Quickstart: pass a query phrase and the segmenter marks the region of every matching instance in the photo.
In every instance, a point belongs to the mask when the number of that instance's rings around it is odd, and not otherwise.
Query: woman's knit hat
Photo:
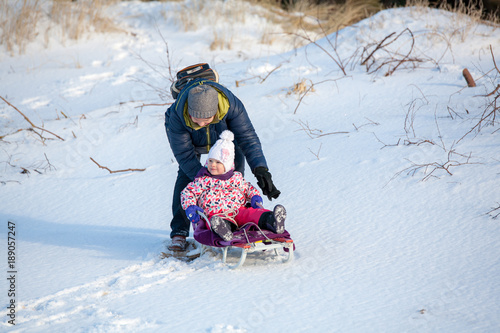
[[[225,172],[229,172],[234,166],[235,148],[233,142],[234,138],[234,134],[228,130],[224,130],[220,135],[220,139],[216,141],[216,142],[209,152],[208,157],[222,162],[225,168]]]

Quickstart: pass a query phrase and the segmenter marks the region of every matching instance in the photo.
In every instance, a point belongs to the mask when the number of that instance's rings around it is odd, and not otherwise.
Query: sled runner
[[[289,233],[285,230],[282,234],[276,234],[268,230],[261,229],[254,223],[249,222],[241,227],[233,233],[233,239],[229,241],[225,241],[209,228],[210,223],[207,217],[204,213],[198,212],[206,223],[198,223],[198,226],[194,232],[194,238],[200,245],[200,256],[208,249],[213,248],[221,248],[222,252],[222,261],[226,264],[228,250],[235,249],[240,250],[241,254],[238,262],[233,265],[228,265],[230,268],[235,269],[243,265],[246,259],[248,253],[259,252],[270,250],[274,250],[274,254],[278,255],[278,249],[282,249],[289,254],[283,263],[290,262],[294,257],[294,244]]]

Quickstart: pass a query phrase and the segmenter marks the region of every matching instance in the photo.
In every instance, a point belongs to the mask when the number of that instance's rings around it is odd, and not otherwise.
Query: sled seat
[[[208,223],[199,223],[194,233],[194,238],[200,245],[200,256],[209,248],[221,248],[222,252],[222,262],[227,264],[227,258],[228,250],[235,249],[241,252],[239,260],[236,264],[227,266],[230,268],[235,269],[243,265],[246,259],[248,253],[259,252],[274,250],[275,255],[278,255],[278,250],[283,248],[283,251],[288,252],[288,257],[282,262],[287,263],[293,260],[294,256],[294,243],[290,235],[286,230],[280,234],[276,234],[268,230],[262,229],[252,222],[246,223],[233,233],[233,239],[229,241],[225,241],[219,236],[206,226],[210,224],[206,215],[200,212],[201,217]]]

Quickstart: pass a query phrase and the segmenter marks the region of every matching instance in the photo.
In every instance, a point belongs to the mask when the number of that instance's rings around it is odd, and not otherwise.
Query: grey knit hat
[[[218,110],[218,92],[213,88],[207,85],[200,85],[193,88],[189,91],[188,98],[188,111],[191,116],[195,118],[205,119],[210,118],[216,114]]]

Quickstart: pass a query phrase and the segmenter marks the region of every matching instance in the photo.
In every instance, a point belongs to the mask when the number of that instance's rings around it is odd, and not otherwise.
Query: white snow
[[[14,108],[0,100],[0,246],[4,277],[1,281],[2,331],[25,332],[500,332],[500,223],[491,210],[500,206],[500,158],[498,120],[468,134],[494,96],[482,98],[500,84],[490,51],[490,44],[500,66],[499,30],[447,12],[414,8],[387,10],[307,46],[294,49],[290,36],[279,37],[280,28],[260,15],[264,9],[245,6],[242,17],[225,20],[221,7],[206,10],[205,19],[197,17],[195,29],[185,31],[176,19],[175,8],[196,4],[189,0],[178,2],[119,2],[108,9],[128,32],[91,35],[77,42],[66,40],[63,46],[52,37],[47,48],[41,38],[28,45],[26,54],[13,56],[0,48],[1,95],[35,124],[61,137],[64,141],[47,132],[22,130],[31,126]],[[260,137],[276,185],[282,193],[278,200],[264,202],[268,208],[279,202],[288,209],[287,228],[296,243],[295,261],[286,265],[273,255],[249,256],[244,266],[234,271],[221,264],[221,254],[209,253],[190,263],[158,258],[169,239],[172,191],[178,168],[165,135],[163,115],[169,102],[169,60],[172,72],[198,62],[207,62],[220,73],[220,81],[242,99]],[[393,32],[400,37],[376,55],[372,71],[392,56],[402,58],[412,49],[411,57],[422,62],[405,62],[388,77],[389,65],[371,74],[360,63],[378,43]],[[9,297],[8,234],[9,220],[15,224],[15,298]],[[211,49],[215,28],[231,35],[231,48]],[[468,88],[461,74],[468,67],[478,87]],[[15,326],[8,323],[10,299],[16,299]],[[261,43],[263,32],[279,34],[271,45]],[[90,158],[111,170],[146,169],[112,174],[98,167]],[[304,96],[293,89],[301,82],[311,90]],[[450,163],[449,173],[432,165]],[[345,64],[345,76],[333,59]],[[246,177],[256,185],[255,179],[247,169]],[[244,5],[230,0],[223,6]]]

